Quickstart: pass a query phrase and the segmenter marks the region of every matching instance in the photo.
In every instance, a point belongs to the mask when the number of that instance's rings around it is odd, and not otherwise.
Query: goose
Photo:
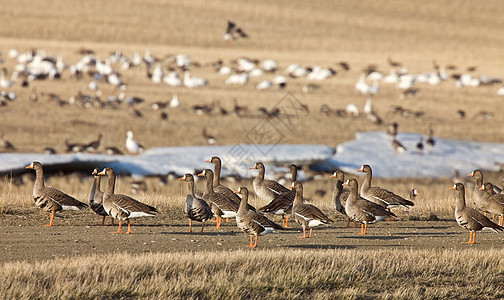
[[[393,148],[394,148],[396,156],[397,154],[403,153],[407,151],[407,148],[401,143],[396,139],[394,138],[391,143]]]
[[[351,218],[346,214],[345,207],[347,199],[351,192],[343,190],[344,178],[344,174],[341,170],[336,170],[329,178],[336,178],[336,184],[332,194],[332,199],[335,206],[336,210],[348,218],[346,228],[348,228],[350,223]]]
[[[127,133],[127,137],[125,145],[126,145],[126,148],[130,154],[137,155],[143,152],[144,151],[144,147],[136,141],[134,139],[134,135],[132,131],[128,131]]]
[[[174,93],[172,97],[172,99],[171,99],[169,104],[170,108],[175,108],[180,107],[181,104],[179,98],[178,100],[178,96],[177,93]]]
[[[483,195],[479,205],[479,209],[484,212],[487,213],[487,212],[492,214],[492,222],[495,218],[495,215],[499,215],[498,225],[503,226],[504,206],[504,194],[496,194],[493,189],[493,185],[489,182],[485,182],[478,190],[484,190],[485,194]]]
[[[37,206],[42,209],[50,212],[50,223],[43,226],[53,226],[53,223],[55,212],[69,210],[81,210],[86,209],[88,205],[79,201],[76,199],[54,188],[45,187],[44,182],[43,168],[41,163],[37,161],[33,161],[26,169],[31,169],[35,170],[36,174],[33,191],[33,198]]]
[[[416,188],[414,188],[410,191],[409,198],[412,202],[416,200],[416,198],[419,194],[419,193]]]
[[[105,222],[105,219],[108,215],[103,206],[103,192],[100,190],[101,176],[97,175],[98,173],[98,169],[94,169],[93,173],[94,179],[92,187],[89,198],[89,205],[92,210],[97,214],[103,217],[101,226],[104,226]],[[111,216],[111,223],[114,227],[114,220]]]
[[[324,224],[326,225],[333,222],[333,221],[324,214],[320,209],[313,205],[304,203],[303,196],[303,185],[298,181],[292,182],[291,188],[296,191],[295,199],[293,203],[292,213],[292,217],[298,224],[302,226],[303,230],[303,236],[298,238],[310,238],[312,234],[312,228]],[[306,227],[310,228],[309,234],[310,235],[306,236]]]
[[[16,149],[11,142],[3,138],[3,132],[0,131],[0,151],[16,151]]]
[[[197,88],[205,86],[209,83],[208,82],[206,79],[197,77],[191,77],[189,71],[185,71],[184,74],[183,82],[184,86],[188,87],[189,88]]]
[[[227,42],[229,47],[232,47],[232,42],[237,39],[240,38],[248,38],[248,36],[241,28],[236,26],[236,23],[233,22],[228,20],[227,22],[227,26],[226,31],[222,38],[223,38],[223,40]]]
[[[388,136],[392,139],[394,139],[396,136],[398,132],[398,123],[394,122],[390,122],[387,127],[386,132]]]
[[[100,145],[102,137],[102,134],[100,133],[95,141],[90,142],[87,144],[83,145],[84,149],[88,152],[95,153]]]
[[[472,172],[467,175],[467,176],[476,178],[476,184],[472,195],[473,203],[477,206],[479,206],[479,203],[485,193],[485,191],[479,189],[483,184],[484,180],[482,171],[478,169],[477,169]],[[498,194],[501,193],[501,189],[495,186],[494,185],[493,191]]]
[[[156,217],[157,209],[153,207],[140,202],[133,198],[122,194],[114,194],[116,177],[115,171],[111,168],[106,168],[97,174],[99,175],[108,177],[108,183],[103,196],[103,206],[108,215],[119,220],[119,226],[117,231],[111,233],[120,233],[123,219],[127,221],[128,227],[126,234],[131,234],[130,218],[143,217]]]
[[[455,211],[455,218],[457,222],[461,227],[465,228],[470,231],[470,235],[468,243],[473,245],[475,242],[476,231],[488,229],[498,233],[498,231],[503,231],[504,227],[494,223],[482,214],[478,212],[474,209],[466,206],[465,197],[465,186],[461,183],[455,183],[449,190],[456,190],[457,192]]]
[[[203,194],[203,199],[209,203],[213,213],[216,218],[216,228],[219,229],[223,218],[235,218],[239,207],[239,204],[235,202],[224,194],[215,192],[213,186],[213,179],[214,175],[211,169],[205,169],[197,176],[203,176],[205,180],[205,190]]]
[[[358,190],[358,181],[354,178],[349,178],[343,185],[350,187],[350,193],[345,204],[345,210],[348,216],[355,221],[362,223],[361,228],[360,234],[367,234],[367,230],[368,224],[372,224],[383,220],[396,215],[387,210],[382,206],[370,201],[366,200],[359,195]]]
[[[269,204],[258,209],[260,212],[268,214],[282,215],[282,224],[284,228],[289,228],[288,223],[289,218],[292,212],[292,205],[296,194],[295,190],[290,190],[276,196]],[[290,164],[289,169],[291,172],[291,179],[294,183],[297,179],[297,166],[294,164]]]
[[[163,77],[163,82],[173,87],[181,86],[183,83],[178,73],[174,70],[170,70],[167,75]]]
[[[188,191],[185,202],[184,211],[186,215],[189,220],[189,228],[188,232],[192,232],[192,220],[197,221],[202,223],[202,225],[200,233],[203,233],[204,226],[206,221],[210,219],[213,215],[212,211],[210,207],[206,201],[202,199],[195,196],[194,189],[194,178],[192,174],[187,173],[182,177],[178,180],[187,182],[188,186]]]
[[[263,200],[270,202],[276,197],[281,194],[285,193],[289,191],[286,187],[275,181],[271,180],[264,180],[265,168],[263,162],[255,162],[257,163],[249,169],[256,169],[259,171],[257,176],[253,181],[253,187],[255,192],[257,196]]]
[[[251,247],[255,248],[258,244],[258,235],[265,235],[271,233],[276,231],[274,230],[283,230],[284,228],[270,220],[268,218],[261,214],[248,209],[247,207],[248,203],[248,189],[245,187],[239,187],[235,193],[240,193],[242,196],[240,203],[239,208],[236,215],[236,223],[238,227],[244,232],[250,236],[250,244],[246,247]],[[255,243],[253,243],[253,237],[255,237]]]
[[[361,187],[360,193],[363,198],[369,201],[373,202],[386,208],[391,208],[401,206],[408,208],[408,206],[414,206],[413,202],[405,199],[402,197],[392,192],[382,188],[378,187],[371,187],[372,175],[372,168],[368,165],[363,165],[356,171],[366,173],[366,176]]]
[[[217,141],[215,137],[209,134],[208,133],[206,127],[203,127],[202,131],[202,135],[208,145],[212,145],[216,144]]]

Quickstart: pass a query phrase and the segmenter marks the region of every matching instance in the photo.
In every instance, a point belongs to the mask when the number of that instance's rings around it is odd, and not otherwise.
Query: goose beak
[[[454,184],[450,189],[451,190],[455,190],[456,189]]]
[[[234,193],[240,193],[240,191],[239,190],[235,190]]]
[[[355,171],[359,172],[363,172],[363,168],[361,166],[360,168]]]
[[[257,167],[253,166],[248,169],[257,169],[255,168]]]
[[[337,175],[334,174],[330,175],[330,178],[335,178],[336,176]]]
[[[185,180],[185,176],[182,177],[177,180],[181,181]]]
[[[348,180],[342,184],[345,186],[349,186],[349,180]]]
[[[102,176],[107,174],[105,174],[105,169],[102,170],[102,171],[97,174],[98,175]]]
[[[199,172],[198,176],[204,176],[204,171],[200,173]]]
[[[481,191],[485,189],[484,185],[483,185],[478,189]]]
[[[471,173],[466,176],[468,176],[473,177],[474,175],[475,174]]]
[[[33,169],[33,168],[32,164],[25,167],[27,169]]]
[[[204,161],[210,163],[211,163],[211,160],[209,159],[207,160]]]
[[[92,175],[97,175],[98,172],[97,169],[94,169],[92,173]]]

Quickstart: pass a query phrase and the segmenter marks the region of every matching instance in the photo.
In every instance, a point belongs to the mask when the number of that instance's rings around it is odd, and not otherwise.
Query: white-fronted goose
[[[0,131],[0,151],[16,151],[16,149],[12,144],[11,142],[3,138],[3,132]]]
[[[247,247],[257,247],[258,239],[258,235],[264,235],[273,232],[277,229],[282,231],[284,228],[270,220],[263,215],[248,209],[247,207],[248,199],[248,189],[245,187],[241,187],[235,192],[241,194],[242,196],[240,204],[238,211],[236,215],[236,223],[239,228],[246,233],[250,235],[250,245]],[[255,242],[253,245],[253,238],[255,235]]]
[[[217,224],[216,228],[220,228],[222,218],[233,218],[235,217],[239,207],[239,204],[235,202],[224,194],[215,192],[213,186],[213,178],[214,176],[212,170],[208,169],[204,169],[198,176],[204,176],[205,180],[205,190],[203,196],[203,200],[207,201],[210,206],[213,213],[216,218]]]
[[[89,143],[84,145],[84,147],[85,151],[93,153],[95,153],[99,147],[101,142],[102,136],[102,134],[100,133],[95,141],[89,142]]]
[[[209,220],[213,215],[210,207],[206,201],[195,196],[194,191],[194,178],[192,174],[187,173],[182,177],[178,180],[187,182],[188,186],[188,191],[185,202],[184,211],[189,220],[189,228],[188,232],[192,232],[192,220],[202,222],[202,225],[200,233],[204,233],[203,232],[205,221]]]
[[[455,217],[457,222],[461,227],[465,228],[470,231],[469,241],[465,243],[475,244],[476,231],[487,229],[491,230],[496,232],[504,230],[502,226],[496,224],[480,213],[474,209],[466,206],[465,197],[465,186],[461,183],[456,183],[449,189],[458,191],[457,192],[455,211]]]
[[[303,185],[298,181],[292,182],[291,188],[296,191],[295,199],[293,203],[292,213],[292,217],[298,224],[302,226],[303,230],[303,235],[299,238],[310,238],[311,236],[313,227],[319,226],[319,225],[332,223],[333,221],[324,214],[320,209],[313,205],[304,203],[303,194]],[[310,228],[309,234],[310,235],[306,236],[306,227]]]
[[[103,217],[101,226],[104,226],[105,223],[105,219],[108,215],[103,206],[103,193],[100,189],[101,180],[101,176],[98,175],[98,170],[94,169],[93,173],[94,179],[92,187],[89,198],[89,205],[92,210],[97,214]],[[111,216],[111,223],[114,227],[114,220]]]
[[[142,153],[144,149],[144,147],[136,141],[134,139],[134,135],[132,131],[128,131],[127,133],[127,137],[125,145],[129,153],[135,155]]]
[[[415,187],[414,189],[413,189],[410,191],[409,198],[411,201],[415,201],[417,196],[419,195],[419,193]]]
[[[368,165],[364,165],[356,171],[366,173],[366,176],[361,187],[360,193],[363,198],[369,201],[373,202],[386,208],[391,208],[401,206],[408,208],[408,206],[414,206],[413,202],[405,199],[402,197],[392,192],[382,188],[378,187],[371,187],[372,175],[372,168]]]
[[[35,161],[25,168],[30,169],[34,169],[36,173],[36,177],[33,190],[33,198],[37,206],[42,209],[50,212],[50,223],[43,226],[53,226],[54,215],[56,211],[73,210],[79,210],[86,209],[88,205],[79,201],[76,199],[54,188],[46,187],[45,188],[44,181],[42,163]]]
[[[270,202],[274,199],[279,195],[285,193],[289,191],[286,187],[275,181],[271,180],[265,180],[264,178],[265,172],[265,168],[263,162],[258,162],[252,167],[249,169],[256,169],[259,171],[257,176],[253,181],[253,187],[255,192],[257,196],[263,200]]]
[[[131,197],[121,194],[114,194],[115,187],[116,175],[112,168],[106,168],[97,175],[108,177],[108,183],[103,198],[103,206],[108,215],[119,220],[119,227],[117,231],[112,233],[121,233],[122,220],[126,220],[128,225],[128,230],[125,234],[131,234],[132,232],[130,226],[130,218],[143,217],[155,217],[157,212],[157,208],[142,203]]]
[[[348,216],[355,221],[362,224],[360,234],[366,234],[368,225],[374,223],[381,221],[389,217],[395,216],[394,214],[386,209],[382,206],[375,203],[367,200],[361,197],[358,192],[358,183],[355,178],[351,178],[346,181],[343,185],[350,186],[350,194],[347,199],[345,206],[345,210]]]
[[[394,138],[391,143],[395,151],[396,156],[397,155],[399,154],[407,151],[407,148],[401,143],[396,139]]]
[[[486,213],[492,213],[492,221],[494,221],[495,215],[499,215],[498,225],[503,226],[504,206],[504,194],[495,194],[493,189],[493,185],[489,182],[485,182],[480,188],[480,190],[484,190],[485,192],[479,203],[479,207],[478,208],[482,211]]]
[[[269,214],[282,215],[282,225],[286,228],[292,228],[288,226],[289,217],[292,213],[292,205],[295,198],[295,194],[296,194],[295,190],[290,190],[275,197],[270,203],[263,207],[259,208],[259,211],[265,213]],[[289,170],[291,171],[291,177],[293,183],[297,180],[297,167],[294,163],[289,166]]]
[[[337,181],[332,193],[332,199],[335,206],[336,210],[348,218],[347,225],[346,223],[346,228],[348,228],[350,223],[351,218],[346,214],[345,207],[347,199],[350,194],[350,191],[343,191],[344,178],[344,174],[341,170],[337,170],[329,177],[336,178]],[[357,226],[357,223],[354,224]]]
[[[484,180],[482,171],[478,169],[476,169],[471,173],[466,176],[473,177],[476,179],[476,184],[474,188],[472,199],[473,197],[473,200],[474,204],[478,205],[478,203],[481,199],[485,193],[485,191],[481,190],[480,189],[480,188],[483,184]],[[494,193],[501,193],[501,189],[495,186],[493,186]]]

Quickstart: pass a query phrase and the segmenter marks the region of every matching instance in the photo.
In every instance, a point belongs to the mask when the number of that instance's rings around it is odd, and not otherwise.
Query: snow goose
[[[189,220],[189,228],[188,232],[192,232],[192,221],[202,222],[202,225],[200,233],[204,233],[203,232],[205,221],[209,220],[213,215],[210,207],[206,201],[202,199],[195,196],[194,189],[194,178],[192,174],[187,173],[182,177],[178,180],[187,182],[188,186],[188,190],[185,202],[184,211],[186,215]]]
[[[248,82],[249,78],[249,77],[248,73],[244,72],[236,74],[233,74],[225,80],[225,84],[228,85],[244,85]]]
[[[182,85],[182,81],[179,76],[179,75],[176,71],[172,70],[170,70],[167,75],[163,77],[163,82],[173,87],[180,86]]]
[[[502,226],[496,224],[483,215],[472,208],[466,206],[465,197],[465,186],[461,183],[455,183],[449,190],[456,190],[457,192],[455,211],[455,218],[458,224],[462,227],[470,231],[469,241],[465,243],[475,244],[476,231],[487,229],[496,232],[504,230]]]
[[[116,175],[112,168],[105,168],[97,175],[109,177],[106,189],[103,196],[103,206],[108,215],[119,220],[119,226],[117,231],[112,233],[120,233],[121,231],[122,221],[126,220],[128,227],[126,234],[131,234],[130,219],[138,217],[155,217],[157,212],[157,208],[142,203],[131,197],[121,194],[114,194],[115,187]]]
[[[253,166],[249,169],[256,169],[259,171],[257,175],[253,181],[253,187],[256,194],[260,199],[270,202],[279,195],[285,193],[289,191],[286,187],[275,181],[271,180],[265,180],[264,178],[265,172],[265,168],[263,162],[258,162]]]
[[[256,85],[256,89],[260,91],[269,89],[273,87],[273,82],[272,82],[268,80],[263,80]]]
[[[273,199],[270,203],[263,207],[259,208],[259,211],[268,214],[282,215],[282,224],[285,228],[289,228],[288,223],[289,218],[292,212],[292,206],[295,196],[295,190],[290,190],[280,194]],[[297,165],[292,164],[288,167],[291,172],[291,181],[294,182],[297,180]]]
[[[175,92],[172,97],[172,99],[171,99],[169,104],[170,108],[175,108],[180,107],[181,104],[179,98],[178,100],[178,96]]]
[[[6,68],[2,68],[0,72],[0,87],[3,88],[9,88],[13,86],[13,82],[7,79],[6,77],[7,73],[7,69]]]
[[[498,223],[501,227],[503,225],[504,207],[504,194],[495,194],[493,189],[493,185],[489,182],[485,182],[478,190],[484,190],[485,192],[480,202],[480,207],[479,207],[481,211],[487,212],[492,214],[492,221],[494,221],[494,216],[499,214],[499,219]]]
[[[265,235],[273,232],[276,230],[283,230],[284,228],[270,220],[263,215],[248,209],[248,197],[249,199],[248,190],[246,187],[241,187],[234,193],[240,193],[242,196],[237,214],[236,215],[236,223],[238,227],[244,232],[250,236],[250,243],[247,247],[257,247],[258,239],[258,235]],[[255,243],[253,243],[253,237],[255,237]]]
[[[188,87],[189,88],[197,88],[205,86],[209,83],[208,82],[206,79],[197,77],[191,77],[189,71],[185,71],[184,73],[184,77],[183,82],[184,86]]]
[[[350,193],[345,204],[345,211],[350,218],[357,222],[362,223],[361,228],[360,234],[367,234],[367,230],[368,224],[372,224],[383,220],[389,217],[395,216],[393,213],[387,210],[382,206],[372,202],[360,197],[358,190],[358,183],[355,178],[351,178],[346,181],[343,185],[350,187]]]
[[[248,36],[241,28],[236,26],[236,23],[233,22],[228,20],[227,22],[227,26],[226,31],[222,38],[223,38],[223,40],[227,42],[229,47],[232,47],[232,42],[237,39],[240,38],[248,38]]]
[[[105,222],[105,219],[108,215],[103,206],[103,193],[100,189],[101,180],[101,176],[98,175],[98,169],[94,169],[93,173],[94,179],[92,187],[89,198],[89,205],[92,210],[97,214],[103,217],[102,220],[101,226],[104,226]],[[114,220],[111,216],[111,223],[114,227]]]
[[[414,206],[414,203],[394,193],[383,188],[371,186],[372,176],[372,168],[368,165],[363,165],[356,171],[366,173],[366,176],[361,187],[361,197],[367,200],[382,206],[386,208],[391,208],[401,206],[408,208],[408,206]]]
[[[137,155],[143,152],[144,151],[144,147],[136,141],[134,139],[134,135],[132,131],[128,131],[127,133],[127,137],[125,145],[126,145],[126,148],[130,154]]]
[[[303,194],[303,185],[298,181],[292,182],[291,188],[296,191],[295,199],[293,203],[292,213],[292,217],[298,224],[302,226],[303,230],[303,235],[299,238],[310,238],[312,234],[312,228],[322,225],[327,225],[333,221],[326,216],[320,209],[313,205],[304,203]],[[310,228],[308,237],[306,234],[306,227]]]
[[[204,169],[198,176],[203,176],[205,180],[205,190],[203,195],[203,199],[209,203],[213,213],[216,218],[217,224],[216,228],[219,229],[223,218],[234,218],[240,205],[225,195],[221,193],[215,193],[213,185],[213,178],[214,176],[212,170],[208,169]]]
[[[81,210],[86,209],[88,205],[79,201],[76,199],[54,188],[45,187],[44,182],[43,168],[41,163],[37,161],[33,161],[30,165],[25,168],[35,170],[36,174],[33,191],[33,199],[38,207],[46,211],[50,212],[50,223],[43,226],[53,226],[53,223],[55,212],[69,210]]]
[[[262,61],[262,69],[267,72],[275,72],[278,68],[278,64],[276,61],[269,59]]]
[[[157,62],[155,65],[155,67],[150,77],[151,80],[155,83],[161,83],[163,80],[164,76],[164,72],[161,67],[161,63]]]

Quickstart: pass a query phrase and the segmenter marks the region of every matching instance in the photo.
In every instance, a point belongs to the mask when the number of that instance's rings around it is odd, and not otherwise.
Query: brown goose
[[[235,192],[241,194],[242,196],[240,204],[238,211],[236,215],[236,221],[237,225],[241,230],[250,235],[250,244],[246,247],[257,247],[258,239],[258,235],[264,235],[273,232],[277,229],[282,231],[284,228],[270,220],[263,215],[248,209],[247,207],[248,197],[248,189],[245,187],[241,187]],[[255,242],[253,245],[253,238],[255,235]]]
[[[369,201],[373,202],[386,208],[391,208],[401,206],[408,208],[408,206],[414,206],[413,202],[405,199],[402,197],[392,192],[382,188],[378,187],[371,187],[372,175],[372,168],[368,165],[364,165],[356,171],[366,173],[366,178],[365,178],[361,187],[360,193],[363,198]]]
[[[303,186],[298,180],[292,183],[291,187],[296,193],[295,199],[293,203],[292,213],[292,217],[296,222],[302,226],[303,230],[303,235],[299,238],[310,238],[311,236],[313,227],[319,226],[319,225],[332,223],[333,221],[326,216],[320,209],[313,205],[303,203]],[[306,237],[306,227],[310,227],[309,235]]]
[[[142,203],[131,197],[121,194],[114,194],[115,187],[116,175],[112,168],[106,168],[97,175],[108,177],[108,183],[103,198],[103,206],[108,215],[119,220],[119,227],[117,231],[112,233],[120,233],[123,219],[127,221],[128,227],[126,234],[131,234],[132,232],[130,226],[130,218],[141,217],[155,217],[157,212],[157,208]]]
[[[8,151],[16,151],[16,149],[12,144],[11,142],[3,138],[3,132],[0,131],[0,150],[1,152]]]
[[[207,162],[214,164],[214,172],[213,187],[215,192],[218,193],[222,193],[235,202],[236,202],[239,207],[239,205],[241,201],[240,197],[230,189],[220,183],[221,164],[221,160],[218,156],[214,156],[209,160],[204,161]],[[247,203],[248,209],[255,211],[257,210],[252,206],[253,205],[248,204]],[[228,218],[226,221],[229,222]]]
[[[361,232],[358,234],[366,234],[368,225],[374,223],[381,221],[389,217],[395,216],[394,214],[386,209],[382,206],[375,203],[367,200],[361,197],[358,192],[358,183],[355,178],[351,178],[346,181],[343,185],[350,186],[350,194],[347,199],[345,206],[345,210],[348,216],[355,221],[362,223],[361,228]]]
[[[480,213],[474,209],[466,206],[465,199],[465,186],[461,183],[456,183],[449,189],[457,191],[456,205],[455,210],[455,217],[457,222],[460,226],[470,230],[470,234],[469,241],[465,243],[475,244],[476,231],[487,229],[491,230],[496,232],[504,230],[504,227],[496,224]]]
[[[480,188],[479,190],[484,190],[485,194],[481,199],[479,205],[480,210],[486,213],[487,212],[492,214],[492,221],[494,221],[494,216],[499,215],[498,225],[503,226],[504,206],[504,194],[495,194],[493,189],[493,185],[489,182],[485,182]]]
[[[92,188],[90,193],[89,200],[89,205],[92,210],[97,214],[101,216],[103,216],[101,226],[104,226],[106,216],[108,216],[108,215],[103,206],[103,193],[100,189],[101,180],[101,176],[97,175],[99,170],[95,169],[92,173],[94,176],[94,180]],[[114,220],[111,216],[111,223],[113,227],[114,225]]]
[[[332,194],[332,199],[334,204],[337,211],[344,215],[348,217],[346,228],[348,228],[350,223],[351,218],[346,214],[345,207],[347,199],[350,194],[349,190],[348,192],[343,190],[344,177],[344,173],[341,171],[337,170],[329,177],[337,179],[335,187]],[[355,225],[357,224],[356,222]]]
[[[481,170],[477,169],[472,172],[472,173],[468,174],[469,177],[474,177],[476,180],[476,184],[474,188],[473,196],[472,197],[474,204],[478,205],[478,203],[485,194],[485,191],[481,190],[480,189],[480,188],[483,184],[484,180],[483,179],[483,174]],[[494,193],[500,193],[501,191],[502,190],[497,187],[493,186]]]
[[[295,190],[290,190],[280,194],[273,199],[270,203],[263,207],[259,208],[259,211],[265,213],[269,214],[282,215],[282,225],[286,228],[292,228],[288,226],[289,215],[290,216],[292,212],[292,205],[295,198]],[[297,181],[297,167],[294,163],[289,166],[289,170],[291,171],[292,182]]]
[[[203,200],[207,201],[210,206],[213,213],[216,217],[217,221],[217,227],[215,228],[220,228],[222,218],[233,218],[235,217],[239,207],[239,205],[224,194],[215,192],[213,186],[213,172],[209,169],[205,169],[197,176],[204,176],[205,180],[205,190],[203,196]]]
[[[53,226],[54,215],[56,211],[73,210],[81,210],[87,208],[87,204],[83,203],[72,197],[56,189],[44,186],[44,181],[42,163],[35,161],[25,168],[30,169],[34,169],[36,173],[36,177],[33,190],[33,198],[37,206],[42,209],[50,212],[50,223],[43,226]]]
[[[409,197],[411,201],[415,201],[416,197],[420,194],[419,193],[416,188],[415,188],[411,190],[409,196]]]
[[[184,181],[188,183],[188,191],[184,207],[184,211],[189,220],[189,228],[188,232],[192,232],[191,225],[192,227],[192,220],[202,222],[202,225],[200,233],[204,233],[203,232],[205,221],[209,220],[213,215],[212,211],[210,207],[206,201],[195,196],[194,189],[194,178],[192,174],[186,173],[183,177],[179,178],[180,181]]]
[[[275,181],[269,180],[264,180],[265,168],[263,162],[258,162],[252,167],[249,169],[255,169],[259,170],[258,174],[253,181],[253,187],[255,192],[257,196],[263,200],[270,202],[279,195],[285,193],[289,191],[286,187]]]

